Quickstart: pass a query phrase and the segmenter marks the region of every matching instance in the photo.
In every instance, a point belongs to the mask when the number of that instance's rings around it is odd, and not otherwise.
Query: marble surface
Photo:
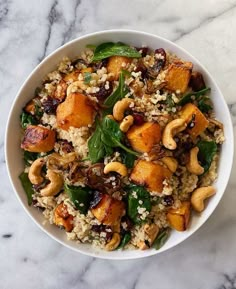
[[[4,157],[4,137],[6,121],[10,107],[18,89],[32,69],[49,53],[69,40],[89,32],[114,28],[130,28],[154,33],[176,42],[195,56],[206,66],[220,86],[230,108],[234,125],[236,125],[236,99],[234,86],[236,74],[236,0],[208,0],[204,1],[184,0],[131,0],[127,1],[115,0],[70,0],[46,0],[0,0],[0,119],[0,177],[1,181],[0,202],[0,287],[4,289],[21,288],[62,288],[90,288],[139,289],[143,288],[180,289],[196,288],[219,289],[236,289],[236,193],[235,161],[231,178],[223,199],[210,219],[197,233],[180,245],[164,253],[145,259],[130,261],[111,261],[96,259],[79,254],[61,246],[46,235],[29,219],[16,198],[7,176]]]

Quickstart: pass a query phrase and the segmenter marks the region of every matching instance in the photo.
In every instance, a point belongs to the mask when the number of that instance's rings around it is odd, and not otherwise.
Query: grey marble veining
[[[236,180],[235,176],[236,162],[234,161],[232,176],[223,199],[210,219],[197,233],[180,245],[162,254],[141,260],[129,261],[107,261],[84,256],[61,246],[39,230],[22,209],[13,192],[7,176],[4,157],[4,142],[5,126],[10,107],[18,89],[31,71],[45,56],[66,42],[86,33],[113,28],[128,28],[146,31],[168,38],[185,48],[202,62],[212,74],[222,90],[230,109],[234,125],[236,125],[236,101],[234,80],[236,76],[236,0],[208,0],[204,1],[166,0],[132,0],[128,1],[112,0],[107,1],[103,0],[46,0],[0,0],[0,151],[0,177],[1,181],[0,204],[0,288],[6,289],[19,288],[60,288],[86,288],[141,289],[145,288],[178,289],[200,288],[215,289],[236,289],[236,206]]]

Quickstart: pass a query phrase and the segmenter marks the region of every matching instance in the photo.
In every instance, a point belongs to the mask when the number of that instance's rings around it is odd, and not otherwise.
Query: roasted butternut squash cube
[[[58,106],[56,111],[57,125],[61,128],[65,130],[68,130],[70,126],[77,128],[79,128],[83,126],[86,126],[93,123],[95,114],[95,110],[91,102],[88,97],[82,94],[78,93],[72,93],[66,97],[65,101]]]
[[[111,56],[113,57],[109,57],[108,63],[107,65],[107,69],[108,73],[113,73],[113,80],[118,80],[119,78],[120,73],[122,69],[126,69],[129,64],[130,64],[132,60],[130,58],[121,56]]]
[[[208,127],[209,123],[209,122],[204,115],[194,104],[190,103],[188,103],[181,109],[180,114],[181,118],[183,118],[188,125],[187,132],[194,138],[200,134]]]
[[[35,114],[35,104],[33,100],[30,100],[32,101],[28,102],[24,108],[25,111],[33,115]]]
[[[63,78],[65,82],[69,82],[71,83],[77,81],[78,81],[78,77],[80,72],[81,71],[78,70],[74,71],[68,74]]]
[[[96,218],[102,223],[106,225],[113,225],[120,221],[121,218],[124,214],[125,210],[125,206],[123,202],[113,198],[109,195],[104,193],[100,201],[96,206],[91,209],[91,211]]]
[[[186,90],[188,86],[191,75],[192,68],[193,66],[191,62],[177,62],[176,63],[172,63],[169,67],[167,73],[165,77],[166,84],[166,88],[174,92],[178,90],[183,94]]]
[[[49,129],[45,127],[32,125],[28,125],[26,129],[24,135],[21,145],[21,148],[27,151],[34,152],[46,152],[50,151],[54,148],[55,140],[56,136],[55,131]]]
[[[69,214],[67,210],[67,206],[65,204],[61,203],[56,208],[54,212],[54,223],[58,226],[62,227],[68,232],[72,231],[73,227],[73,216]]]
[[[139,160],[133,169],[130,176],[130,180],[137,184],[145,186],[149,191],[161,193],[163,189],[163,182],[166,178],[170,178],[172,174],[170,170],[159,164],[148,161],[143,160]]]
[[[172,227],[176,230],[179,231],[184,231],[188,228],[190,217],[190,202],[186,201],[182,203],[182,205],[177,209],[172,209],[174,208],[169,209],[168,213],[167,214],[167,219]]]
[[[154,145],[159,143],[161,139],[161,129],[159,124],[157,123],[151,122],[147,122],[143,124],[138,126],[136,125],[132,126],[128,131],[126,135],[133,149],[139,152],[150,152]]]

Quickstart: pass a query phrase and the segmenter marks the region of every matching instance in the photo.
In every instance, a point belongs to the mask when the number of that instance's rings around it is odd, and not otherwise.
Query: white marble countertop
[[[18,89],[32,69],[49,53],[69,40],[93,31],[115,28],[128,28],[146,31],[168,38],[185,48],[202,62],[212,74],[222,90],[231,111],[233,121],[236,125],[236,100],[235,91],[236,63],[236,0],[208,0],[204,1],[166,0],[131,0],[127,1],[115,0],[70,0],[49,0],[45,1],[27,0],[0,0],[0,124],[0,177],[1,181],[0,204],[0,287],[4,289],[21,288],[62,288],[102,288],[124,289],[129,288],[193,289],[197,288],[218,289],[236,289],[236,191],[235,161],[232,175],[223,199],[210,219],[197,233],[180,245],[164,253],[149,258],[131,261],[112,261],[96,259],[76,253],[58,244],[39,229],[26,214],[14,194],[7,175],[4,157],[4,141],[5,126],[10,107]]]

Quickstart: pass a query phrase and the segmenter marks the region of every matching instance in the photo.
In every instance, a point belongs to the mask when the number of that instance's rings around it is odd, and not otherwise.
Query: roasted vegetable
[[[186,201],[182,203],[182,205],[177,209],[172,209],[174,208],[169,209],[167,215],[167,219],[170,224],[171,227],[178,231],[184,231],[188,228],[190,217],[190,202]]]
[[[130,64],[131,60],[131,59],[126,57],[120,56],[114,56],[110,57],[107,65],[107,69],[108,73],[112,73],[113,75],[113,80],[118,80],[120,74],[122,70],[127,68],[128,64]]]
[[[78,70],[76,70],[70,73],[65,76],[64,75],[64,79],[63,77],[64,81],[72,83],[73,82],[77,81],[78,79],[78,78],[80,71]]]
[[[96,218],[102,223],[106,225],[113,225],[118,222],[119,222],[125,211],[125,207],[124,202],[115,199],[110,196],[111,195],[106,194],[102,194],[100,200],[97,205],[92,208],[91,211]]]
[[[40,126],[28,125],[25,131],[23,140],[21,144],[21,148],[27,151],[34,152],[47,152],[51,151],[54,147],[55,141],[55,133],[54,131],[42,126]]]
[[[55,208],[54,215],[54,223],[58,226],[62,227],[68,232],[72,231],[73,227],[73,216],[68,213],[67,207],[65,204],[61,203]]]
[[[165,77],[166,84],[166,88],[174,92],[178,90],[182,93],[184,93],[187,89],[190,78],[193,65],[191,62],[175,62],[177,63],[172,63],[169,67],[167,73]]]
[[[83,126],[91,125],[93,123],[95,114],[95,110],[91,102],[88,97],[82,94],[78,93],[72,93],[66,97],[66,100],[57,107],[56,115],[57,119],[57,125],[61,128],[65,130],[68,130],[70,126],[77,128],[79,128]]]
[[[150,152],[154,145],[155,145],[159,143],[161,139],[161,131],[160,126],[158,123],[150,122],[145,122],[145,123],[139,126],[133,125],[129,130],[126,135],[133,149],[139,152]]]
[[[208,127],[209,123],[209,122],[203,114],[194,104],[188,103],[181,109],[180,114],[181,118],[184,119],[187,124],[187,132],[194,138],[198,136],[200,134]]]
[[[171,174],[170,170],[159,164],[148,161],[143,160],[139,160],[132,171],[131,176],[130,174],[130,179],[137,184],[145,186],[149,191],[161,193],[163,188],[163,182],[166,178],[170,178]]]

